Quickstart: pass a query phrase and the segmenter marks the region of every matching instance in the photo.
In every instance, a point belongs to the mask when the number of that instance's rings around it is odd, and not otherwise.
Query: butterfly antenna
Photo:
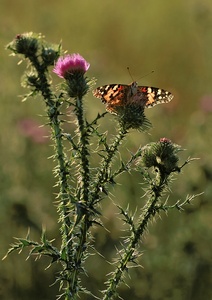
[[[134,82],[133,76],[132,75],[130,71],[130,69],[131,68],[127,67],[128,72],[133,82]]]
[[[136,81],[140,80],[140,79],[145,77],[155,72],[154,71],[153,69],[152,71],[147,73],[147,74],[144,75],[137,79],[139,80]],[[128,72],[133,82],[134,82],[133,76],[132,75],[130,71],[130,69],[131,68],[127,67]]]
[[[154,71],[153,69],[152,71],[144,75],[137,79],[140,80],[142,78],[143,78],[155,72]]]

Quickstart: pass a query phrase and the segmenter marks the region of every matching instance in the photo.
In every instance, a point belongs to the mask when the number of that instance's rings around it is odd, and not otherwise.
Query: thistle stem
[[[66,257],[66,261],[64,266],[64,270],[69,270],[70,259],[71,253],[71,249],[70,245],[71,241],[69,234],[70,230],[71,222],[69,215],[68,205],[66,205],[70,203],[70,197],[68,189],[68,177],[69,171],[67,167],[62,137],[62,131],[59,118],[60,114],[59,109],[60,104],[58,101],[54,101],[54,98],[50,88],[50,86],[46,76],[46,70],[39,63],[37,57],[33,57],[32,62],[37,71],[40,84],[40,90],[44,98],[47,109],[47,113],[49,118],[50,124],[52,131],[53,140],[55,141],[56,156],[55,156],[59,164],[58,169],[58,174],[59,178],[58,183],[59,183],[60,191],[58,196],[60,197],[58,208],[59,213],[60,217],[61,228],[60,229],[62,236],[61,253],[65,248]],[[67,283],[67,291],[71,290],[70,289],[70,285],[68,280]]]
[[[117,294],[117,288],[121,281],[125,270],[126,272],[128,263],[134,261],[134,256],[135,250],[138,244],[140,239],[144,232],[147,226],[149,221],[157,212],[156,205],[161,195],[162,190],[164,186],[164,180],[161,180],[158,186],[154,186],[151,191],[152,197],[150,197],[144,208],[137,227],[132,233],[130,240],[130,242],[125,251],[121,256],[118,265],[113,273],[112,277],[108,281],[108,288],[104,291],[104,295],[103,300],[112,300]]]
[[[81,152],[80,150],[81,158],[81,174],[82,178],[81,182],[82,186],[81,185],[82,190],[81,199],[83,202],[87,203],[89,196],[89,186],[90,178],[89,161],[88,159],[89,151],[87,146],[89,142],[88,140],[88,136],[87,131],[85,127],[85,123],[83,113],[83,103],[82,99],[78,98],[76,100],[76,105],[75,109],[78,122],[78,123],[80,143]]]
[[[83,111],[83,102],[81,98],[76,98],[76,102],[75,111],[78,123],[79,137],[79,147],[78,147],[80,155],[80,169],[81,177],[80,184],[81,182],[80,191],[80,200],[84,205],[85,211],[82,212],[83,208],[78,209],[81,210],[77,216],[78,221],[76,223],[78,224],[79,232],[77,235],[79,240],[75,248],[74,255],[72,259],[73,265],[71,276],[71,299],[75,299],[78,293],[78,289],[79,275],[83,267],[81,267],[86,248],[87,236],[89,225],[89,216],[86,209],[86,204],[89,198],[89,191],[90,175],[89,162],[88,158],[89,152],[87,145],[88,145],[88,137],[87,130],[85,126]]]
[[[110,177],[108,176],[108,172],[115,154],[117,154],[117,150],[128,131],[123,127],[121,126],[118,134],[115,138],[114,141],[107,150],[107,155],[103,161],[102,162],[102,166],[96,176],[96,177],[98,180],[95,186],[94,187],[94,191],[92,195],[90,206],[91,208],[95,202],[97,202],[100,190],[105,186],[105,184],[109,182]]]

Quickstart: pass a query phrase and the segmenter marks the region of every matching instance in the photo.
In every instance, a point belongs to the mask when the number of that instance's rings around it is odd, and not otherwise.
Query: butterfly
[[[152,107],[158,104],[163,103],[168,103],[173,99],[173,95],[169,92],[163,89],[158,88],[154,87],[143,86],[139,86],[135,81],[128,85],[122,84],[111,84],[102,86],[97,88],[93,91],[93,95],[98,98],[102,99],[102,102],[106,104],[106,110],[112,113],[117,114],[117,108],[124,108],[130,105],[134,105],[137,107],[145,108],[146,107]]]

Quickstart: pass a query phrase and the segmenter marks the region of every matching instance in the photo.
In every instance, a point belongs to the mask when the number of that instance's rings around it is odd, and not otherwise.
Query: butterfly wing
[[[135,95],[133,96],[137,99],[134,100],[140,101],[139,100],[143,103],[144,107],[152,107],[158,104],[162,103],[166,103],[170,102],[173,98],[173,96],[169,91],[162,89],[153,87],[143,86],[138,86],[137,91],[137,95]]]
[[[96,97],[101,99],[103,103],[106,103],[106,106],[108,110],[109,110],[114,107],[121,106],[125,105],[126,100],[126,96],[128,91],[130,87],[128,85],[116,84],[110,84],[108,85],[107,85],[99,87],[93,91],[93,95]]]

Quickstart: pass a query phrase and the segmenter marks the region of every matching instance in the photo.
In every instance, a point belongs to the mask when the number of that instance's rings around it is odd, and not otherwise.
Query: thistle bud
[[[173,143],[169,139],[165,138],[161,138],[158,142],[154,142],[147,145],[143,147],[142,152],[141,159],[138,161],[142,163],[143,167],[144,165],[147,169],[153,167],[159,169],[160,172],[168,175],[173,172],[179,170],[179,168],[177,165],[179,158],[176,154],[181,150],[180,146]]]
[[[18,34],[13,42],[11,46],[13,47],[14,52],[19,54],[23,54],[27,57],[29,57],[33,55],[37,52],[38,48],[38,41],[37,37],[34,36],[33,33],[27,33],[25,34]]]

